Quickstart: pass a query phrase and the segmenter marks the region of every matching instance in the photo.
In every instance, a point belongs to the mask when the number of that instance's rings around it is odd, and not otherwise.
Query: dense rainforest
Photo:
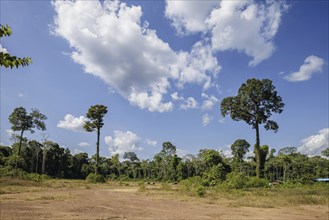
[[[134,152],[126,152],[121,161],[118,153],[109,158],[103,157],[99,157],[99,175],[112,179],[129,179],[133,180],[142,179],[146,181],[162,181],[177,182],[188,178],[197,176],[201,178],[204,185],[214,185],[222,182],[233,175],[235,175],[239,178],[250,177],[256,176],[256,165],[254,157],[243,158],[248,150],[248,143],[244,140],[238,140],[232,146],[232,153],[233,157],[229,158],[225,157],[222,153],[212,149],[201,149],[197,155],[187,155],[182,158],[176,155],[176,147],[169,142],[163,143],[162,150],[151,159],[145,160],[140,160]],[[69,149],[65,149],[61,147],[56,143],[51,141],[47,141],[40,143],[34,140],[28,141],[25,137],[22,142],[21,157],[17,158],[17,153],[19,146],[19,139],[11,147],[5,146],[0,146],[0,166],[3,174],[7,170],[14,170],[16,161],[19,160],[19,168],[29,173],[47,174],[52,177],[58,178],[83,179],[94,172],[96,161],[96,156],[89,157],[87,153],[81,153],[72,155]],[[311,182],[313,178],[325,177],[329,176],[328,148],[323,153],[327,158],[318,156],[310,157],[297,152],[295,147],[287,147],[279,150],[276,156],[274,148],[269,151],[269,147],[265,145],[261,147],[262,151],[262,168],[265,180],[270,181],[279,180],[306,183]]]

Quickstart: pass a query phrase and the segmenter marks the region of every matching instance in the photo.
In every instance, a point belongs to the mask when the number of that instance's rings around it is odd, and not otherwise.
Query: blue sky
[[[261,130],[261,143],[277,149],[289,146],[297,146],[300,152],[310,155],[316,155],[328,145],[328,1],[158,1],[99,2],[95,1],[72,2],[68,1],[1,1],[1,24],[7,24],[12,27],[13,35],[1,39],[1,49],[21,57],[30,56],[34,63],[27,67],[16,69],[1,69],[1,144],[9,145],[10,124],[7,119],[15,107],[23,106],[29,111],[33,108],[37,108],[48,117],[47,128],[51,140],[70,149],[72,153],[86,152],[90,155],[95,153],[96,134],[83,132],[82,127],[88,107],[98,103],[109,107],[101,133],[101,155],[108,157],[115,153],[134,151],[142,158],[151,158],[161,149],[162,142],[171,141],[178,149],[179,155],[195,154],[201,149],[208,148],[221,150],[228,155],[230,145],[237,139],[246,139],[252,146],[255,142],[255,131],[244,122],[233,122],[229,116],[222,118],[219,108],[222,99],[236,94],[239,86],[249,78],[270,78],[286,105],[282,114],[273,116],[279,125],[279,132]],[[33,134],[26,134],[29,139],[41,140],[40,131]]]

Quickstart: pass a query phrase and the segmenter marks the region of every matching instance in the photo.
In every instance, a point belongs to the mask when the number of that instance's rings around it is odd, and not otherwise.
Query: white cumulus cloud
[[[86,147],[90,146],[90,144],[86,142],[82,142],[78,144],[80,147]]]
[[[157,141],[148,139],[146,139],[145,142],[146,144],[152,146],[156,146],[157,145]]]
[[[11,136],[16,134],[15,131],[14,131],[10,129],[6,129],[6,132],[9,137],[13,137]]]
[[[199,108],[199,104],[195,98],[191,97],[185,98],[181,96],[179,96],[177,92],[175,92],[171,94],[171,97],[173,101],[180,102],[180,109],[187,110],[191,109],[195,109]]]
[[[206,115],[205,113],[202,117],[202,122],[204,126],[207,126],[211,121],[212,119],[213,121],[213,117],[206,113]]]
[[[57,127],[65,129],[70,130],[77,132],[80,131],[84,131],[83,126],[83,125],[87,119],[83,116],[75,117],[74,116],[70,114],[66,114],[64,117],[64,120],[60,120],[57,125]]]
[[[177,148],[176,151],[177,157],[178,155],[181,159],[182,158],[189,154],[189,152],[188,151],[183,149]]]
[[[180,105],[180,109],[186,110],[190,109],[194,109],[198,108],[199,105],[197,101],[192,97],[188,97],[187,99],[183,101],[184,102]]]
[[[203,32],[207,30],[207,26],[205,22],[204,22],[208,16],[212,8],[219,5],[219,1],[174,1],[166,0],[165,16],[172,21],[172,26],[176,29],[177,33],[181,35],[185,35],[198,32]]]
[[[109,150],[112,155],[116,154],[120,154],[121,156],[126,152],[134,152],[143,150],[143,148],[139,146],[141,143],[141,138],[136,134],[130,131],[123,132],[123,131],[116,130],[115,132],[114,130],[114,137],[110,136],[106,136],[105,139],[105,143],[109,146]]]
[[[210,96],[204,93],[202,93],[202,98],[206,100],[203,101],[202,107],[201,105],[201,110],[205,111],[207,110],[211,110],[214,106],[215,104],[219,102],[219,101],[214,95],[210,95]]]
[[[303,64],[300,66],[299,71],[291,73],[283,78],[285,79],[292,82],[300,81],[304,81],[309,80],[312,76],[313,74],[317,73],[322,72],[322,66],[324,65],[324,61],[323,59],[313,55],[311,55],[305,59]]]
[[[166,99],[166,95],[172,84],[182,87],[186,83],[196,83],[208,87],[212,78],[220,69],[216,59],[209,48],[204,48],[197,42],[190,52],[182,51],[177,52],[171,49],[170,45],[158,37],[156,31],[148,27],[148,22],[140,21],[143,14],[141,6],[129,6],[123,2],[105,0],[104,2],[96,1],[54,1],[53,6],[56,12],[53,32],[67,40],[73,51],[71,56],[75,62],[81,64],[86,72],[104,81],[112,90],[117,92],[132,104],[152,112],[163,112],[172,111],[174,104]]]
[[[174,27],[179,34],[189,34],[199,32],[210,33],[212,51],[218,51],[235,50],[246,53],[254,59],[248,64],[253,66],[258,64],[271,56],[275,49],[273,41],[280,25],[283,12],[288,8],[284,1],[266,1],[264,2],[254,1],[171,1],[167,0],[165,12],[166,17],[171,20]]]
[[[312,136],[306,138],[301,141],[301,146],[300,146],[296,149],[303,154],[310,155],[308,156],[320,155],[323,150],[328,147],[329,147],[329,128],[324,128],[317,133],[319,134],[311,135]]]
[[[84,152],[78,149],[74,149],[73,154],[74,155],[81,153],[85,153]]]

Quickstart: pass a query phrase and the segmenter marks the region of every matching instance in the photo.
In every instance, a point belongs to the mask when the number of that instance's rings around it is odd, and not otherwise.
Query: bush
[[[144,182],[140,182],[138,183],[139,187],[139,190],[137,191],[144,192],[146,191],[146,188]]]
[[[196,177],[191,177],[181,182],[181,191],[184,192],[185,192],[192,196],[197,196],[201,197],[205,195],[206,193],[206,187],[203,185],[204,183],[201,177],[199,176],[194,176]]]
[[[103,176],[99,174],[91,173],[87,176],[86,180],[87,182],[94,183],[102,183],[106,182],[106,178]]]
[[[206,193],[206,188],[204,186],[200,185],[196,186],[195,190],[196,194],[200,197],[203,197]]]
[[[227,175],[227,179],[225,183],[226,186],[230,188],[240,189],[245,187],[246,183],[249,179],[250,178],[241,173],[232,172]]]
[[[256,177],[250,177],[248,181],[247,181],[245,186],[251,188],[266,187],[270,184],[269,183],[266,179],[260,179]]]
[[[46,175],[42,175],[34,173],[28,173],[22,170],[23,169],[18,169],[16,170],[8,166],[4,166],[6,167],[0,167],[0,177],[6,177],[17,178],[26,180],[30,180],[36,182],[40,182],[46,179],[50,179],[50,177]]]

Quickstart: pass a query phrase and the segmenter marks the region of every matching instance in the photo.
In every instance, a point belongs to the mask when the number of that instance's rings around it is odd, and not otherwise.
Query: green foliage
[[[26,131],[30,131],[31,133],[35,133],[34,128],[36,128],[39,130],[46,130],[46,126],[44,122],[47,118],[46,116],[41,113],[38,109],[32,109],[32,112],[28,114],[25,108],[21,107],[17,107],[19,108],[15,108],[9,117],[9,122],[12,124],[11,129],[14,131],[19,131],[23,132]]]
[[[232,172],[228,174],[226,178],[227,178],[226,182],[223,184],[229,188],[241,189],[245,187],[246,183],[247,182],[249,178],[248,177],[241,173]]]
[[[91,173],[87,176],[86,180],[87,182],[92,183],[104,183],[106,182],[106,178],[103,176],[99,174]]]
[[[224,186],[230,188],[238,189],[249,188],[257,188],[268,187],[269,183],[266,179],[261,179],[257,177],[249,177],[245,175],[242,173],[232,172],[227,175],[227,179],[225,183],[223,183]]]
[[[10,36],[12,34],[12,30],[11,29],[8,25],[4,26],[0,24],[0,38],[2,38],[4,36]]]
[[[213,186],[222,181],[225,179],[226,173],[224,170],[224,167],[220,164],[216,165],[213,165],[212,168],[204,172],[202,177],[203,181],[202,182],[204,186]]]
[[[190,195],[193,196],[203,197],[206,193],[206,189],[204,185],[203,186],[203,181],[201,177],[197,176],[195,176],[182,181],[181,184],[181,191]]]
[[[200,197],[203,197],[206,193],[206,188],[204,186],[200,185],[196,186],[195,190],[196,194]]]
[[[249,153],[249,149],[250,145],[246,140],[242,139],[238,139],[231,145],[232,155],[233,155],[235,160],[239,161],[239,162],[243,160],[243,158],[248,151]]]
[[[21,169],[13,169],[12,167],[6,166],[4,167],[0,167],[0,177],[4,177],[17,178],[26,180],[30,180],[36,182],[41,182],[44,180],[50,179],[50,177],[46,175],[42,175],[33,173],[28,173]]]
[[[267,187],[269,186],[269,182],[265,179],[261,178],[262,179],[255,177],[249,177],[247,181],[245,187],[250,188],[254,188]]]
[[[328,147],[320,153],[322,154],[322,155],[328,158],[329,158],[329,147]]]
[[[91,132],[95,130],[98,130],[103,127],[104,124],[103,119],[105,115],[107,112],[107,107],[103,105],[92,105],[88,110],[88,111],[86,115],[89,120],[83,125],[85,126],[83,126],[86,131]]]
[[[2,51],[0,53],[0,66],[4,66],[6,68],[11,68],[15,67],[17,68],[20,66],[27,66],[32,63],[32,62],[31,58],[19,58],[15,56],[10,55],[8,52]],[[11,29],[8,25],[4,26],[0,24],[0,38],[2,38],[4,36],[9,36],[12,34],[12,30]]]

